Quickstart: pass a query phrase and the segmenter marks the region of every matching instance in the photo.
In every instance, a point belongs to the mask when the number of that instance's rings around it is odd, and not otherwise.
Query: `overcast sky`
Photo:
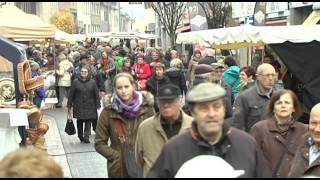
[[[129,4],[129,2],[120,2],[121,11],[126,13],[132,18],[133,18],[137,17],[142,19],[143,17],[144,19],[144,5],[142,1],[142,4]]]

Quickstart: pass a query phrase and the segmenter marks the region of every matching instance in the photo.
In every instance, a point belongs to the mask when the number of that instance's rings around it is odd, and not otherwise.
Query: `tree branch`
[[[151,4],[152,9],[156,12],[162,25],[165,27],[165,31],[169,34],[171,41],[172,45],[176,44],[175,43],[176,35],[176,30],[178,26],[182,19],[182,16],[184,12],[185,6],[184,7],[184,2],[156,2]]]

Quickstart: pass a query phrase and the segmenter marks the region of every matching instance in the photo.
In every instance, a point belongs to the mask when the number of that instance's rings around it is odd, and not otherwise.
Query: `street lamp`
[[[133,31],[133,24],[135,21],[135,19],[130,19],[131,31]]]

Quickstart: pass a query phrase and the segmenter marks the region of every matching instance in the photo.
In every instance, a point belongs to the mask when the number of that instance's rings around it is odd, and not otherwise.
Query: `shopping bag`
[[[66,125],[65,127],[65,131],[68,135],[72,135],[76,134],[76,130],[72,119],[72,115],[69,113],[68,112]]]

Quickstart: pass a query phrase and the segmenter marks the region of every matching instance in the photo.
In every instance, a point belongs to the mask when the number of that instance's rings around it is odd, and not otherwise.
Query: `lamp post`
[[[119,15],[118,21],[119,23],[119,33],[121,29],[120,16],[120,10],[121,12],[120,2],[118,2],[119,12],[118,11]]]
[[[135,21],[135,19],[130,19],[131,31],[133,31],[133,24]]]

